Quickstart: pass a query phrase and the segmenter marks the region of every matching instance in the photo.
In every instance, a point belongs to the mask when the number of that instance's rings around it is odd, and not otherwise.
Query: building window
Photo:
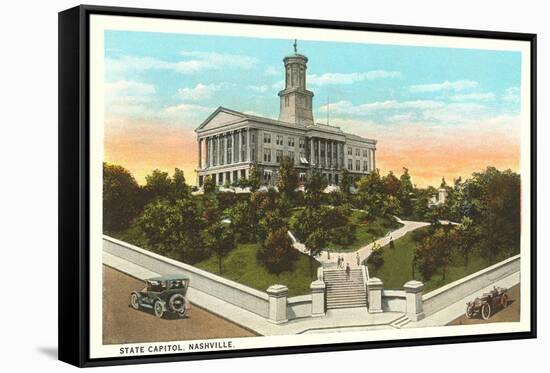
[[[356,156],[360,156],[361,155],[360,150],[359,148],[356,148],[355,154]]]
[[[276,141],[276,145],[283,145],[283,136],[281,135],[277,135]]]
[[[289,151],[288,154],[288,156],[294,163],[295,159],[295,152],[293,151]]]
[[[352,159],[348,159],[348,170],[351,170],[349,171],[353,170],[353,166]]]
[[[264,180],[268,182],[271,181],[272,177],[272,171],[270,170],[264,170],[263,176],[264,174]]]
[[[368,171],[368,161],[364,160],[366,161],[363,161],[363,171],[366,172]]]
[[[255,142],[255,134],[251,134],[251,143],[254,144]]]
[[[271,162],[271,149],[265,148],[264,149],[264,162]]]
[[[294,147],[295,145],[295,141],[294,137],[289,137],[288,140],[288,146],[290,147]]]
[[[251,148],[250,156],[251,160],[252,161],[256,161],[256,156],[255,158],[256,153],[255,152],[255,148]],[[244,157],[243,158],[244,160]]]
[[[299,174],[299,180],[301,183],[305,182],[306,178],[306,173],[302,172],[300,173]]]
[[[352,155],[353,154],[352,147],[348,147],[347,150],[348,148],[348,155]]]
[[[360,160],[356,160],[356,171],[360,171],[361,169],[361,167]]]
[[[299,147],[300,149],[304,149],[305,147],[305,140],[303,139],[299,139]]]
[[[227,163],[230,164],[232,163],[232,150],[233,149],[229,148],[227,150],[227,156],[226,154],[227,159]]]
[[[283,155],[283,151],[281,150],[276,150],[276,161],[277,163],[281,163]]]
[[[264,133],[264,143],[270,144],[271,142],[271,135],[268,133]]]
[[[368,156],[368,151],[369,150],[365,149],[363,151],[363,157],[367,158]]]

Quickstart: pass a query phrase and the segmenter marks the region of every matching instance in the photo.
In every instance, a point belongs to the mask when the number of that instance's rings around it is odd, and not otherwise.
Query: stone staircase
[[[405,315],[404,315],[394,321],[389,325],[397,329],[401,329],[402,328],[406,325],[410,323],[412,321]]]
[[[327,309],[351,308],[360,307],[367,307],[366,296],[366,292],[361,269],[352,269],[350,275],[350,280],[347,280],[345,270],[341,269],[325,269],[323,273],[324,282],[326,283],[326,290],[327,298],[326,303]]]

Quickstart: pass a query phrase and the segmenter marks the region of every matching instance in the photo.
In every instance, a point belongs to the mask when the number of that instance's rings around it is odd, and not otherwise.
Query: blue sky
[[[326,103],[329,96],[331,124],[362,135],[387,140],[398,150],[408,142],[388,136],[385,131],[402,132],[411,140],[411,133],[417,141],[429,143],[430,137],[423,130],[437,130],[436,136],[453,136],[479,127],[481,121],[487,122],[488,136],[500,135],[503,129],[516,131],[519,109],[519,97],[521,57],[520,52],[348,43],[298,40],[298,51],[308,57],[308,88],[314,92],[314,114],[318,122],[326,122]],[[106,83],[106,127],[112,126],[114,136],[124,131],[132,131],[134,121],[173,129],[192,130],[212,111],[219,106],[276,118],[279,105],[277,93],[283,86],[283,56],[292,53],[292,40],[287,40],[157,33],[109,31],[105,33]],[[500,127],[495,121],[504,122]]]

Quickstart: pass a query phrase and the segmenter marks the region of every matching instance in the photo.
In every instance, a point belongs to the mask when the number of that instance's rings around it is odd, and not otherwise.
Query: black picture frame
[[[81,367],[226,358],[349,350],[504,340],[535,338],[537,329],[536,236],[537,205],[536,142],[537,81],[536,77],[537,39],[536,34],[393,25],[302,19],[283,18],[146,9],[81,5],[59,13],[59,71],[59,253],[59,360]],[[531,188],[530,193],[531,229],[530,298],[531,306],[531,331],[507,333],[367,342],[345,343],[295,347],[285,347],[163,355],[89,359],[89,217],[90,207],[89,168],[90,154],[89,133],[89,88],[90,84],[89,69],[89,21],[91,15],[108,15],[168,19],[179,19],[297,27],[354,30],[476,38],[525,41],[530,43],[531,119]]]

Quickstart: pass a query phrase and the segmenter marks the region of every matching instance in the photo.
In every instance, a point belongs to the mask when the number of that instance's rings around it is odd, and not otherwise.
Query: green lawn
[[[266,267],[257,261],[256,256],[258,248],[257,244],[239,244],[222,262],[222,277],[235,281],[259,290],[264,291],[270,286],[276,284],[281,284],[287,286],[289,290],[289,296],[303,295],[310,293],[310,283],[316,279],[316,269],[320,264],[315,260],[306,255],[300,253],[292,271],[283,272],[278,275],[269,272]],[[218,275],[218,263],[217,258],[212,257],[194,265],[197,267]],[[309,260],[313,260],[312,266],[313,270],[313,274],[309,275],[310,269]]]
[[[357,211],[352,211],[350,222],[356,226],[356,231],[355,240],[349,245],[344,246],[340,244],[332,243],[330,245],[331,251],[338,252],[353,252],[371,243],[377,239],[385,236],[390,232],[402,226],[401,224],[393,220],[393,219],[377,217],[371,220],[367,220],[364,216],[364,213]]]
[[[238,244],[236,248],[229,253],[222,262],[222,277],[235,281],[259,290],[264,291],[270,286],[276,284],[281,284],[286,285],[289,289],[289,296],[303,295],[310,293],[310,285],[317,277],[316,270],[320,263],[306,255],[299,253],[299,257],[295,263],[292,271],[284,272],[278,275],[270,273],[265,266],[258,262],[256,258],[256,253],[258,248],[257,244]],[[134,245],[147,249],[147,243],[144,235],[138,227],[134,225],[125,231],[105,233],[111,236]],[[193,265],[214,274],[218,274],[218,260],[214,256]],[[309,275],[310,268],[308,260],[312,260],[313,275]]]
[[[406,282],[412,279],[412,262],[416,243],[412,238],[412,231],[401,238],[394,241],[395,247],[392,249],[388,246],[383,247],[383,252],[384,264],[376,271],[369,267],[370,276],[379,278],[383,281],[385,289],[401,289]],[[478,255],[472,254],[467,267],[462,265],[463,262],[461,258],[457,258],[456,263],[448,267],[445,280],[443,280],[441,272],[436,273],[429,281],[424,281],[418,271],[415,275],[416,279],[425,283],[425,293],[457,280],[491,265],[501,260],[501,258],[493,263],[489,263]],[[427,227],[419,229],[429,229]]]
[[[355,240],[349,245],[343,245],[331,242],[330,245],[330,250],[333,252],[353,252],[371,243],[377,239],[386,236],[388,233],[401,227],[402,225],[393,219],[377,217],[371,220],[367,219],[364,212],[358,211],[351,211],[350,223],[356,226]],[[292,222],[304,208],[303,207],[293,208],[289,226],[292,226]]]

